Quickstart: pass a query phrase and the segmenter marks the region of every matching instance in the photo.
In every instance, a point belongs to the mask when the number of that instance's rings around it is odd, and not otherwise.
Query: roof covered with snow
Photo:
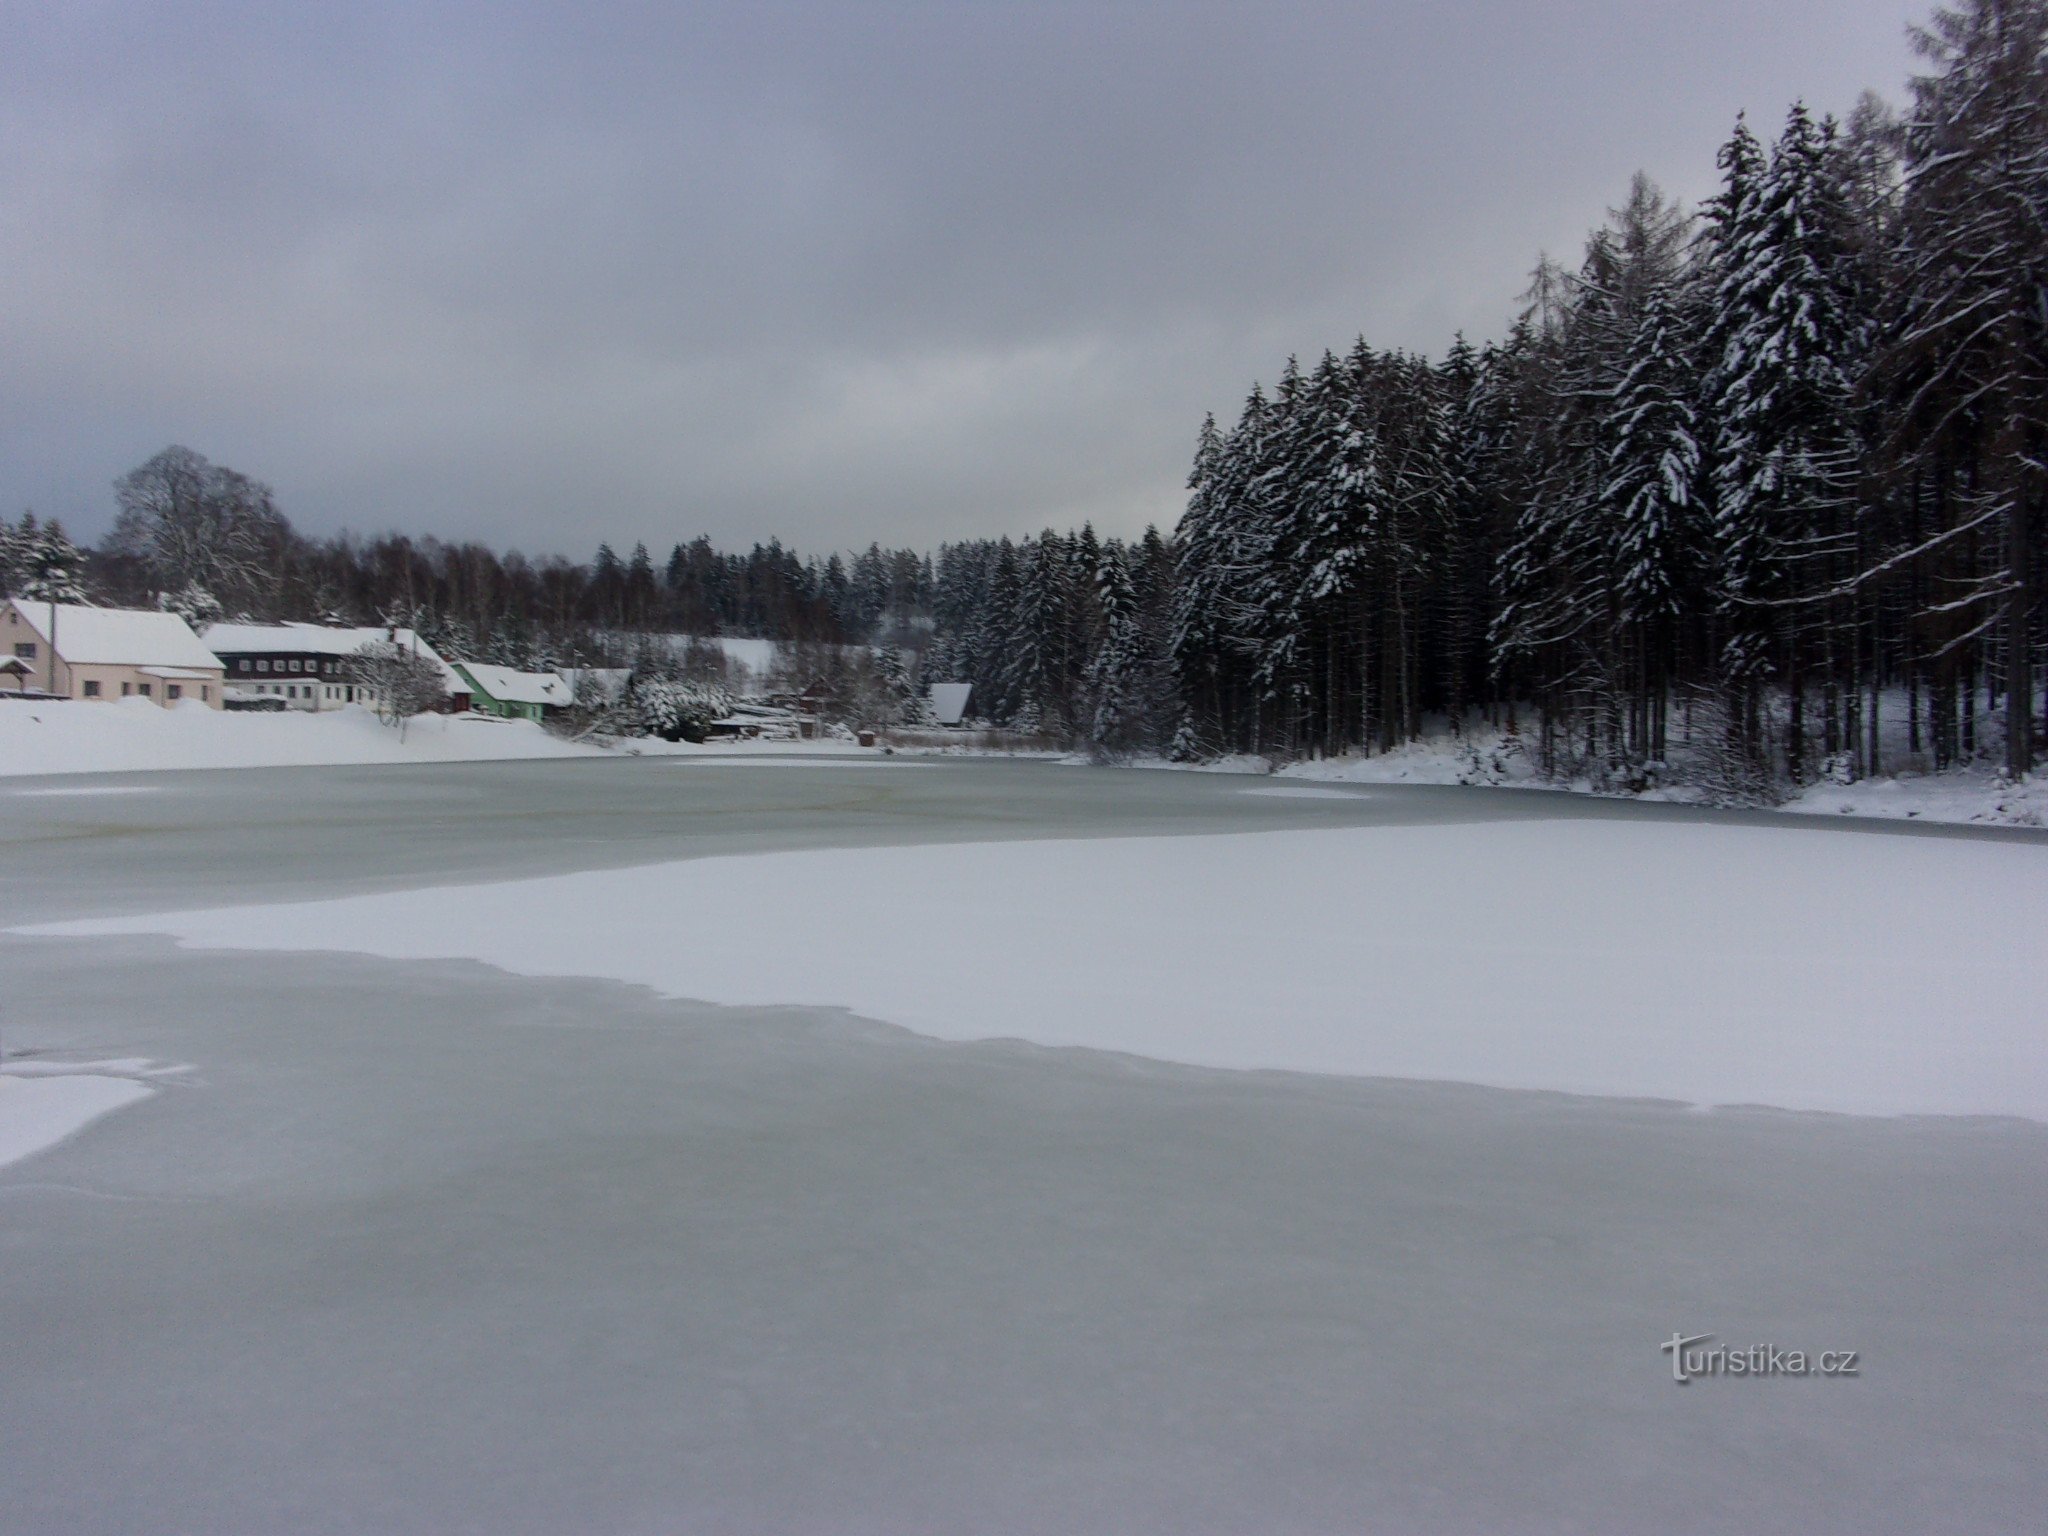
[[[211,625],[205,632],[205,643],[222,655],[293,653],[340,657],[352,656],[366,645],[394,640],[403,649],[416,651],[436,667],[449,691],[468,692],[469,686],[434,649],[409,628],[378,626],[332,626],[298,622],[274,624],[222,623]]]
[[[558,674],[522,672],[511,668],[477,663],[463,662],[457,664],[486,695],[499,702],[555,706],[565,706],[572,702],[571,689]]]
[[[954,725],[961,723],[968,705],[972,685],[965,683],[935,683],[930,686],[929,693],[934,716],[939,725]]]
[[[222,664],[179,615],[151,610],[112,609],[66,604],[55,605],[55,638],[49,634],[53,605],[19,601],[13,605],[27,625],[69,665],[155,666],[199,669],[210,673],[221,670]]]

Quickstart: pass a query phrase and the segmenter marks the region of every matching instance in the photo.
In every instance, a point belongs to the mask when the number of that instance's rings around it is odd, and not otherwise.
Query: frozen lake
[[[2016,1530],[2036,1518],[2048,1481],[2048,1125],[1997,1117],[1862,1118],[1281,1072],[1204,1070],[1093,1050],[937,1041],[827,1008],[717,1007],[575,976],[520,978],[470,962],[179,950],[160,937],[0,938],[4,1044],[37,1060],[145,1058],[195,1069],[0,1176],[0,1443],[8,1448],[0,1531],[929,1531]],[[20,923],[383,893],[764,851],[1346,828],[1506,828],[1540,822],[1724,825],[1729,818],[1541,794],[1382,787],[1328,798],[1246,795],[1247,779],[968,761],[752,774],[662,760],[138,775],[156,794],[0,796],[0,919]],[[1662,1340],[1712,1330],[1722,1344],[1862,1351],[1858,1378],[1673,1382]],[[2048,857],[2039,835],[1828,825],[1803,837],[1996,842]],[[798,955],[821,942],[796,925],[774,940]],[[916,924],[901,931],[903,966],[921,963]]]

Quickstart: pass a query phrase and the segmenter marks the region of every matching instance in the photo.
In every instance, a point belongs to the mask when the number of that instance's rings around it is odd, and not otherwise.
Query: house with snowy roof
[[[574,702],[572,690],[562,677],[552,672],[523,672],[515,669],[474,662],[458,662],[453,665],[467,681],[472,691],[474,708],[477,712],[540,722],[547,715]]]
[[[50,696],[83,700],[144,699],[163,705],[192,700],[215,709],[223,707],[223,663],[179,615],[151,610],[112,609],[20,599],[0,600],[0,653],[21,664],[20,681]]]
[[[387,626],[342,626],[289,622],[272,624],[221,623],[208,626],[204,641],[222,660],[229,689],[242,697],[282,701],[286,708],[317,712],[376,702],[355,675],[351,663],[366,646],[389,643],[418,654],[438,671],[449,696],[449,710],[459,712],[470,707],[470,684],[410,628]]]

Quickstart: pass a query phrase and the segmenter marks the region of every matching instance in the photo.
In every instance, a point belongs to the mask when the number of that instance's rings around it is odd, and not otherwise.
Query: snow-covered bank
[[[2048,903],[2048,853],[2025,843],[1839,835],[1792,827],[1536,821],[777,853],[323,902],[60,924],[21,931],[72,936],[162,931],[200,948],[355,951],[396,958],[473,958],[521,975],[602,975],[716,1003],[840,1005],[944,1039],[1017,1037],[1051,1046],[1086,1046],[1199,1065],[1462,1081],[1504,1087],[1872,1113],[2003,1113],[2048,1120],[2048,1055],[2039,1030],[2048,963],[2038,935]]]
[[[591,756],[601,749],[558,740],[531,723],[469,715],[420,717],[409,724],[403,738],[365,710],[353,707],[329,712],[229,713],[191,702],[165,707],[132,700],[106,702],[0,703],[0,777],[150,770],[486,760]]]
[[[151,1095],[152,1089],[131,1077],[98,1075],[89,1063],[61,1072],[18,1073],[11,1062],[0,1070],[0,1169],[49,1148],[104,1115]]]
[[[1530,758],[1496,732],[1481,731],[1462,738],[1441,734],[1368,756],[1347,756],[1276,763],[1257,756],[1237,755],[1211,763],[1183,765],[1147,759],[1137,766],[1261,774],[1321,783],[1500,787],[1560,792],[1601,793],[1665,803],[1700,803],[1704,796],[1682,785],[1657,788],[1634,796],[1597,790],[1590,782],[1542,779]],[[1973,765],[1936,773],[1904,772],[1849,784],[1821,783],[1797,792],[1777,809],[1796,814],[1862,816],[1962,824],[2048,826],[2048,774],[2037,773],[2019,784],[2006,783],[1991,766]]]

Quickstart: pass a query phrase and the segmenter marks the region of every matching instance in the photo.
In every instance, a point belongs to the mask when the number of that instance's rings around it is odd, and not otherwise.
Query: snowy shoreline
[[[531,722],[472,716],[422,716],[411,723],[404,737],[358,708],[319,714],[224,714],[193,703],[165,709],[133,701],[106,705],[0,703],[0,780],[188,770],[552,760],[661,756],[708,763],[768,765],[779,762],[903,763],[935,758],[993,758],[1091,764],[1083,755],[966,747],[905,746],[890,755],[843,740],[683,743],[650,740],[564,741]],[[1534,790],[1656,803],[1705,804],[1704,796],[1679,786],[1633,794],[1579,782],[1544,780],[1495,734],[1467,738],[1433,737],[1380,754],[1278,762],[1248,754],[1188,765],[1146,756],[1120,766],[1148,770],[1234,774],[1329,785],[1416,785]],[[1812,785],[1773,809],[1794,816],[1849,816],[1949,824],[2048,827],[2048,774],[2006,784],[1987,768],[1965,766],[1940,773],[1903,773],[1853,783]],[[141,793],[144,787],[39,786],[0,793],[62,795]]]

